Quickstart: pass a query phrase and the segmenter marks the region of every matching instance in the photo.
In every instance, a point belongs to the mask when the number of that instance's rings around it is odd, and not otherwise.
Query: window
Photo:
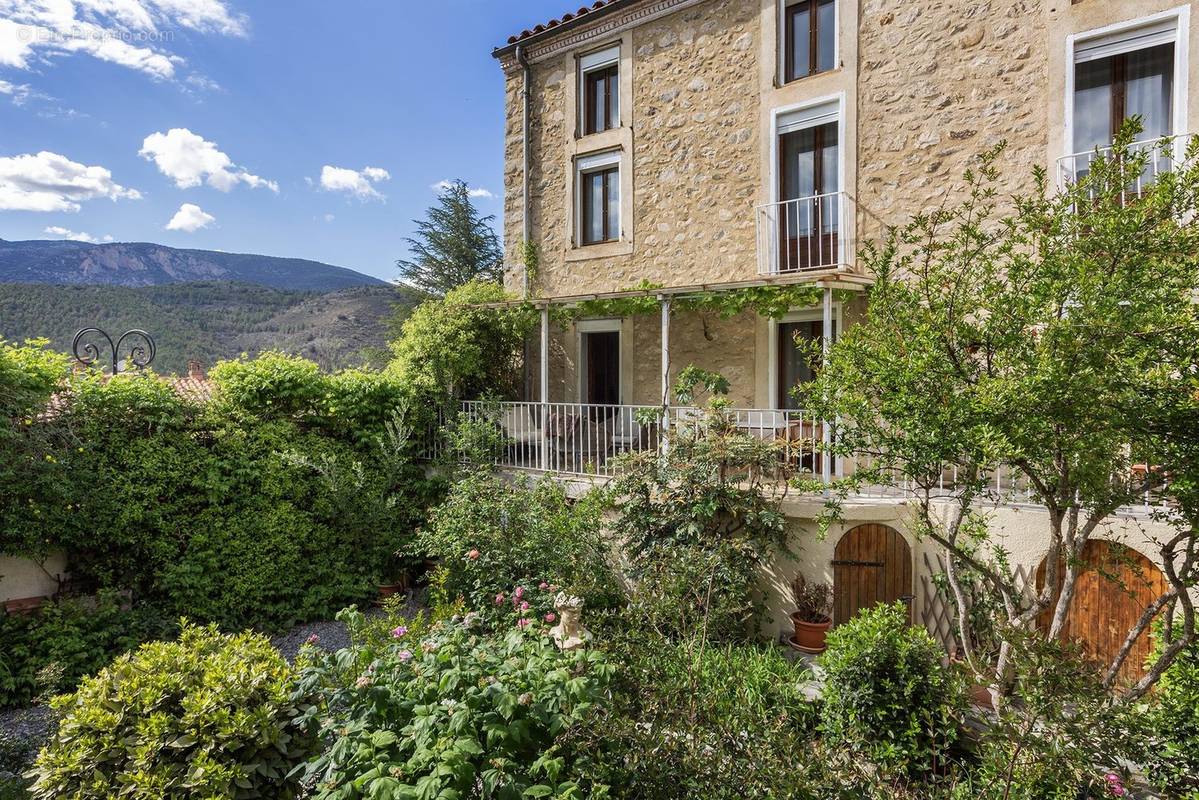
[[[578,240],[581,245],[590,245],[616,241],[620,239],[620,153],[616,151],[584,157],[577,160],[577,203],[579,210]]]
[[[777,327],[778,342],[777,387],[777,409],[799,409],[799,404],[791,391],[797,386],[810,381],[816,376],[819,354],[812,358],[813,353],[819,353],[819,344],[822,337],[823,323],[820,319],[789,322],[780,322]],[[835,340],[837,333],[835,318],[830,336]],[[799,342],[806,343],[802,349]]]
[[[1174,132],[1173,106],[1176,21],[1172,19],[1166,22],[1137,29],[1117,36],[1084,41],[1075,47],[1073,114],[1073,152],[1081,153],[1109,145],[1125,120],[1134,116],[1141,117],[1143,130],[1137,139],[1148,140],[1169,136]]]
[[[839,236],[842,208],[840,188],[839,103],[834,102],[787,113],[778,117],[778,199],[776,219],[779,235],[778,272],[835,266],[841,259]]]
[[[836,14],[835,0],[798,0],[785,4],[782,15],[783,45],[783,81],[789,82],[817,73],[833,69],[835,64]]]
[[[619,46],[584,55],[579,60],[581,129],[584,136],[620,127],[619,98]]]

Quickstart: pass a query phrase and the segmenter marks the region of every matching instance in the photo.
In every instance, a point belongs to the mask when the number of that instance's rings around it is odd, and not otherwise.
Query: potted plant
[[[801,575],[797,575],[790,585],[796,609],[791,615],[794,627],[794,633],[791,643],[795,648],[807,653],[819,653],[824,651],[827,632],[831,627],[832,621],[829,613],[832,605],[832,588],[826,583],[809,582]]]
[[[388,558],[384,569],[378,581],[378,588],[380,600],[390,597],[398,593],[407,592],[410,587],[410,572],[408,566],[408,560],[401,551],[393,554]]]

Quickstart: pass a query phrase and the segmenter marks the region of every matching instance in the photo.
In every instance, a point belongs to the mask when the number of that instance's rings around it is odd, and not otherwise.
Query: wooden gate
[[[1105,668],[1113,659],[1146,607],[1168,589],[1168,582],[1163,573],[1143,555],[1119,543],[1092,539],[1086,543],[1082,557],[1084,566],[1077,579],[1075,594],[1066,618],[1064,636],[1081,642],[1086,653]],[[1119,681],[1132,683],[1144,675],[1144,663],[1153,647],[1151,634],[1147,630],[1134,644],[1118,675]],[[1042,630],[1047,631],[1052,621],[1053,604],[1038,620]],[[1036,583],[1039,588],[1044,585],[1045,559],[1037,570]]]
[[[910,618],[913,593],[913,570],[910,549],[901,534],[889,526],[878,524],[865,524],[851,529],[837,543],[832,561],[834,581],[834,625],[849,621],[859,610],[869,608],[880,602],[903,600],[908,603]]]

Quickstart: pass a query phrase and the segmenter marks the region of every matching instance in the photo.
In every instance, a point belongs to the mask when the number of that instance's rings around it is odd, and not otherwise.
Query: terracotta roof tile
[[[518,34],[509,37],[507,41],[509,45],[518,43],[565,23],[614,3],[619,0],[597,0],[590,6],[583,6],[573,13],[569,12],[558,18],[552,19],[543,24],[538,24],[531,29],[525,29]]]

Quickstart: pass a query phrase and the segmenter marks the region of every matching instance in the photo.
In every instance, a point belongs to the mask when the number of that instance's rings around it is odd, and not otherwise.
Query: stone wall
[[[585,259],[587,248],[572,248],[568,189],[572,164],[567,156],[575,128],[573,102],[573,54],[533,65],[531,191],[533,239],[541,246],[541,288],[544,295],[620,290],[646,280],[666,285],[745,278],[756,274],[753,205],[758,186],[757,63],[757,6],[746,0],[710,0],[632,29],[632,103],[623,122],[631,128],[632,153],[624,162],[633,169],[632,228],[635,232],[631,254]],[[508,106],[505,237],[508,263],[517,263],[521,233],[520,71],[507,78]],[[508,286],[519,289],[519,277],[512,275]]]
[[[863,0],[859,36],[859,153],[857,195],[866,235],[877,235],[883,224],[901,224],[914,214],[931,210],[948,200],[964,196],[962,174],[973,157],[1003,140],[1009,143],[1001,164],[1005,192],[1030,187],[1031,167],[1046,161],[1047,139],[1048,44],[1044,8],[1039,0],[931,0],[919,3],[897,3],[892,0]]]

